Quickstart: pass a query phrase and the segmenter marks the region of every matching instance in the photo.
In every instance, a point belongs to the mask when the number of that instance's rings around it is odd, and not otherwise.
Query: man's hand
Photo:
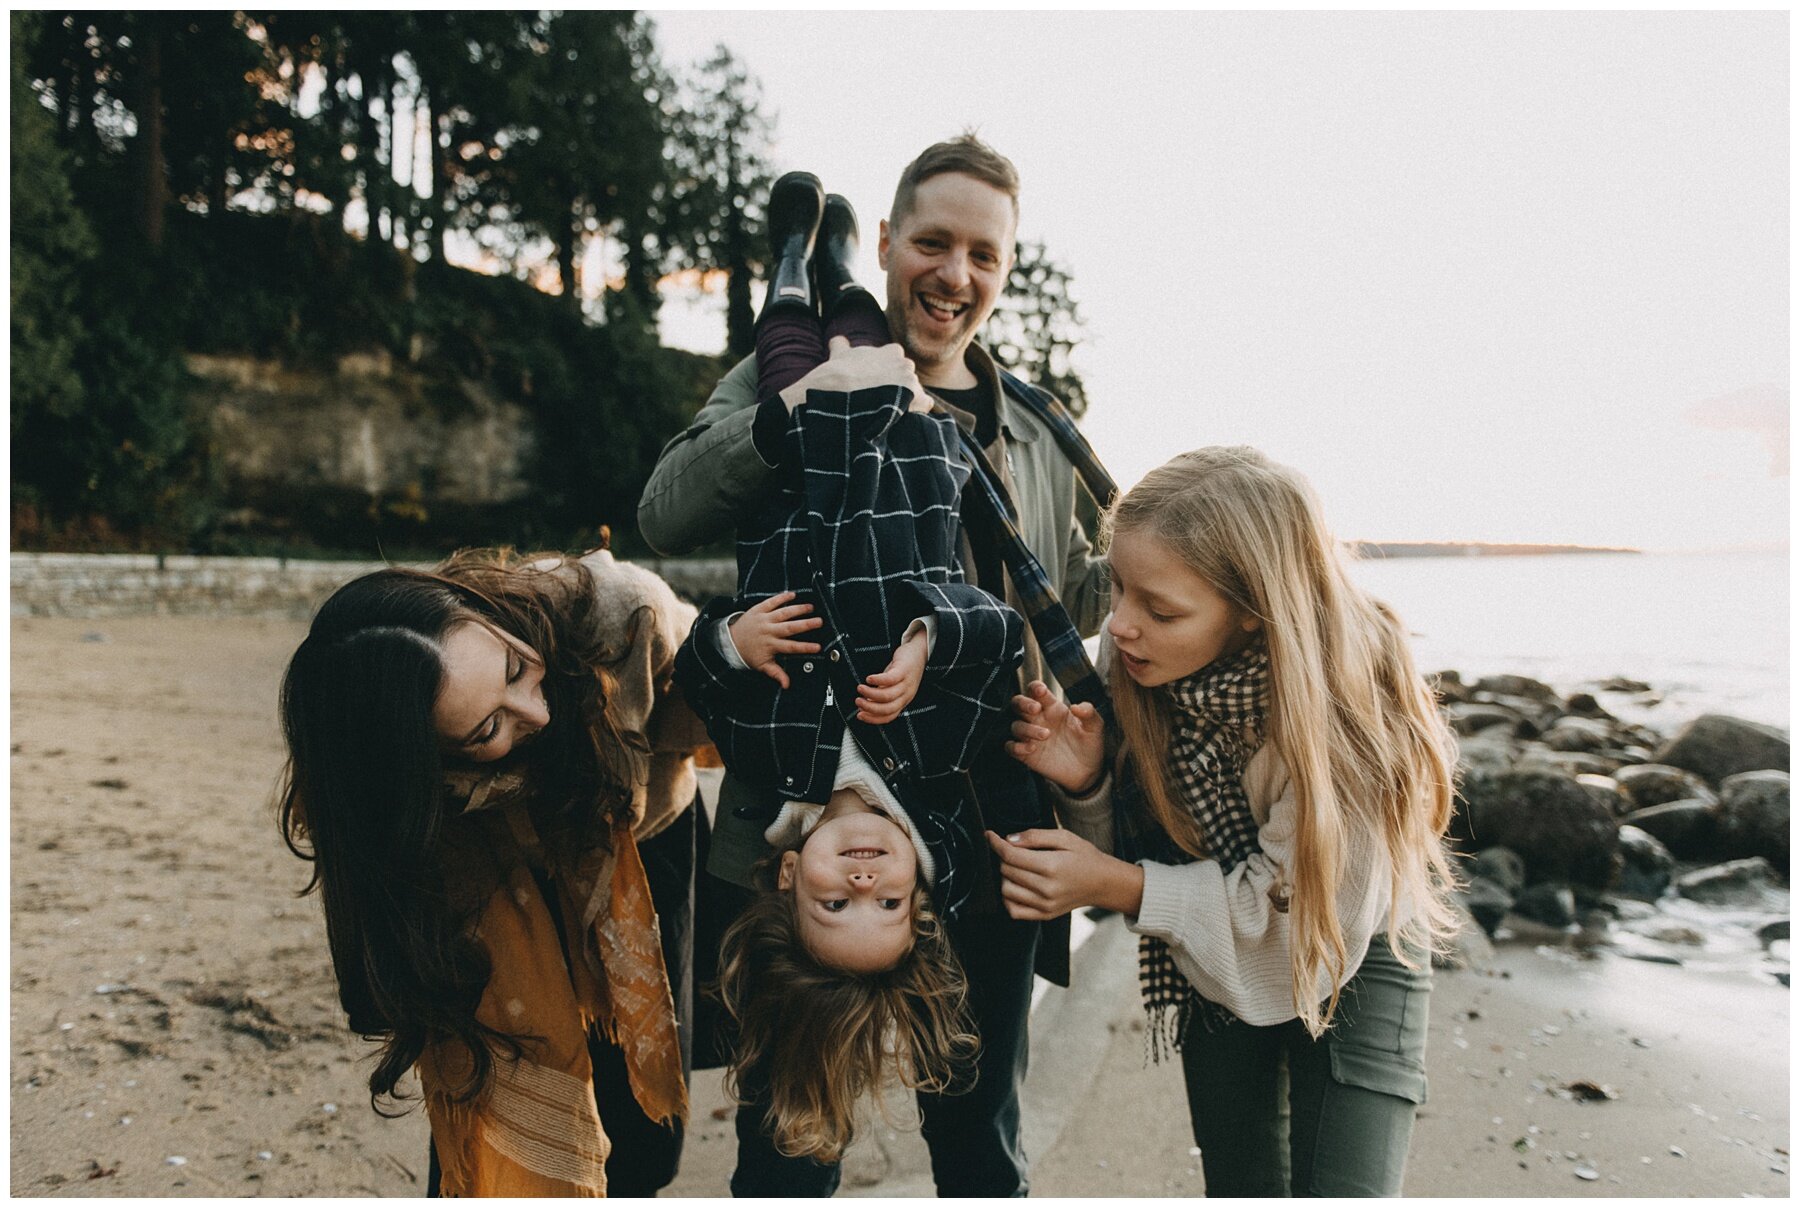
[[[1016,719],[1012,725],[1013,740],[1005,745],[1008,752],[1035,772],[1075,796],[1090,792],[1099,780],[1104,760],[1104,723],[1093,705],[1085,702],[1072,707],[1052,694],[1042,681],[1032,681],[1025,694],[1012,697]]]
[[[912,396],[909,410],[928,411],[932,405],[917,377],[914,365],[898,343],[879,346],[852,347],[846,338],[839,336],[831,338],[829,359],[782,391],[781,397],[790,412],[805,401],[809,389],[846,393],[872,387],[895,385],[908,389]]]
[[[886,669],[871,676],[857,688],[857,718],[869,724],[883,725],[894,720],[915,697],[921,684],[927,656],[927,636],[922,627],[900,645]]]
[[[813,611],[810,603],[791,604],[796,593],[786,590],[742,612],[729,626],[729,638],[746,665],[771,677],[784,689],[792,685],[777,660],[777,654],[816,654],[821,648],[814,642],[796,640],[794,635],[821,627],[824,619],[805,615]]]
[[[1003,838],[989,830],[988,841],[1001,860],[1002,898],[1010,916],[1022,920],[1049,920],[1079,907],[1097,905],[1134,917],[1141,908],[1144,877],[1142,868],[1104,853],[1079,836],[1062,829],[1032,829]]]

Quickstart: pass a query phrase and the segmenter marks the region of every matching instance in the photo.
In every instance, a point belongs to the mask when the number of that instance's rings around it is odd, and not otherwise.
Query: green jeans
[[[1181,1050],[1194,1135],[1200,1150],[1208,1196],[1399,1196],[1416,1108],[1426,1098],[1424,1059],[1431,974],[1428,960],[1410,970],[1392,954],[1385,935],[1374,938],[1356,974],[1344,988],[1331,1029],[1315,1041],[1298,1020],[1261,1028],[1238,1021],[1212,1032],[1196,1019],[1184,1036]]]

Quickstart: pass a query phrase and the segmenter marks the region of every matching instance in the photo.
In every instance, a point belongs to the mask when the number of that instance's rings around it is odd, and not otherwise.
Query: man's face
[[[963,173],[942,173],[919,184],[909,212],[892,225],[885,218],[880,226],[879,261],[887,276],[887,315],[890,329],[915,364],[920,379],[925,385],[960,386],[967,375],[962,355],[1003,291],[1011,265],[1016,223],[1011,199],[1002,191]]]

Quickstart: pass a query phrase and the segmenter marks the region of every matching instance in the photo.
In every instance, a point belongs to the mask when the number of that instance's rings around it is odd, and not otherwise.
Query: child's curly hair
[[[914,945],[893,969],[874,973],[843,972],[816,961],[801,941],[794,894],[778,890],[760,891],[723,937],[718,997],[737,1024],[737,1044],[726,1075],[726,1090],[743,1105],[747,1077],[767,1084],[769,1105],[765,1121],[780,1154],[837,1162],[854,1137],[856,1103],[865,1091],[877,1091],[892,1077],[909,1088],[937,1093],[971,1084],[978,1041],[967,1015],[967,981],[922,885],[914,891]]]

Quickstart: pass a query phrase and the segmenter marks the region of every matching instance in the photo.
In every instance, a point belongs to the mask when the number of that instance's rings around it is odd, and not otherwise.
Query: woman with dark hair
[[[651,1194],[674,1178],[681,1142],[692,991],[692,899],[697,847],[705,838],[690,754],[706,737],[669,682],[673,656],[695,614],[658,577],[598,550],[580,559],[518,557],[507,551],[465,551],[431,572],[386,568],[344,585],[320,608],[283,681],[280,713],[290,756],[280,796],[280,827],[291,850],[314,863],[341,1000],[353,1030],[381,1044],[369,1085],[377,1112],[396,1099],[400,1078],[415,1067],[432,1128],[432,1193],[494,1195]]]

